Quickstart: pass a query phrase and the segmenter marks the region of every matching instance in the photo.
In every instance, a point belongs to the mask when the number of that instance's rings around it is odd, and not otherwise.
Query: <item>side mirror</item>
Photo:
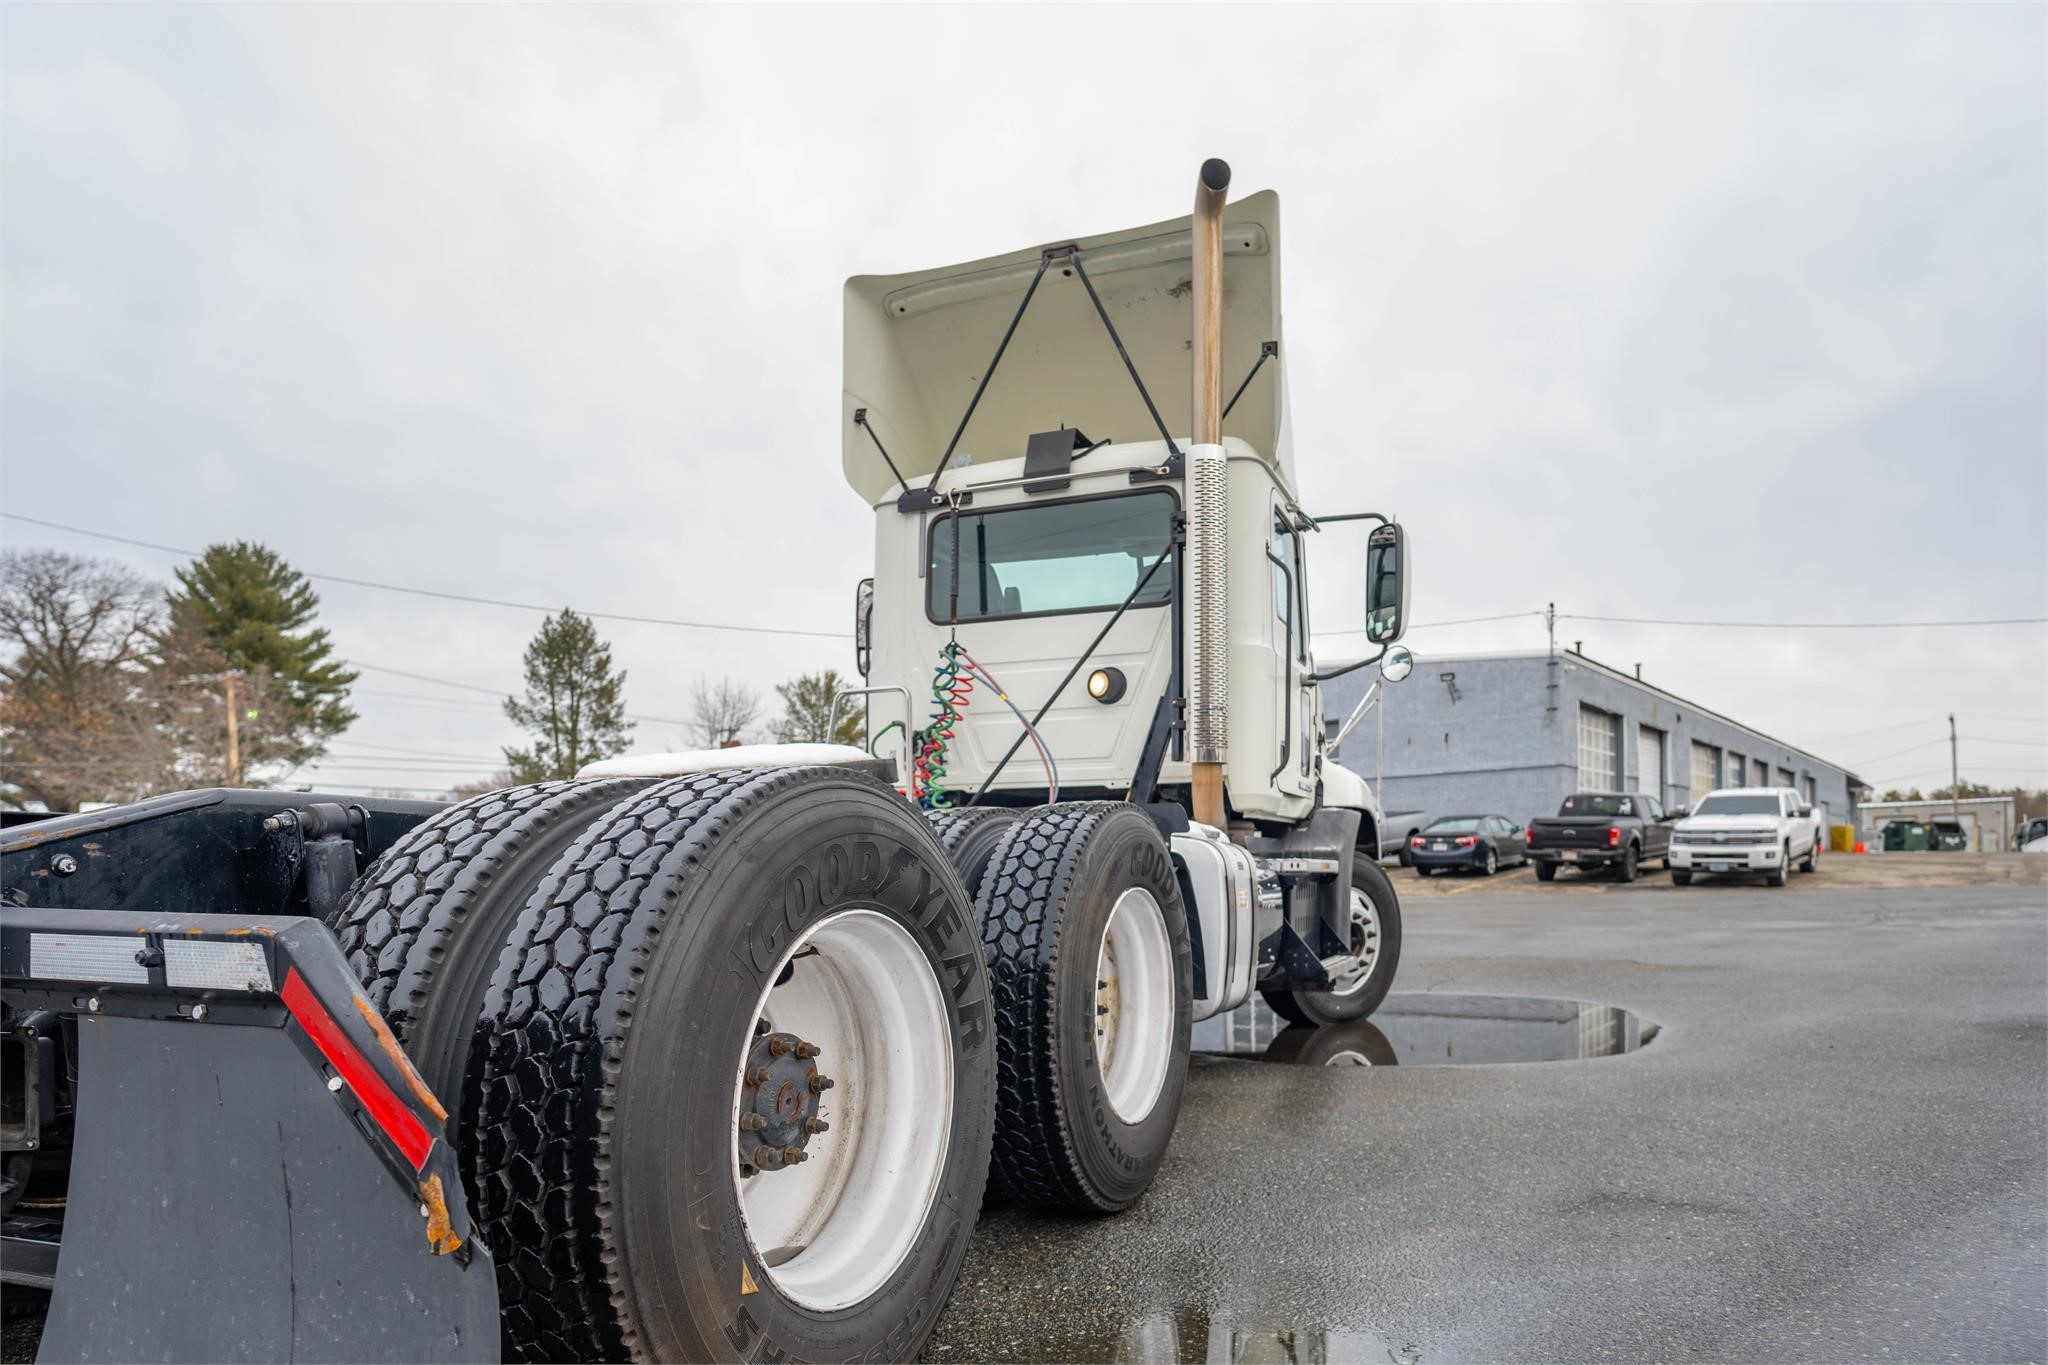
[[[1802,818],[1811,818],[1814,812],[1812,806],[1801,806],[1797,813]]]
[[[1399,524],[1387,523],[1375,528],[1368,539],[1366,585],[1366,635],[1374,645],[1390,645],[1405,633],[1409,611],[1409,581],[1406,572],[1405,532]]]
[[[1414,661],[1412,653],[1404,647],[1396,646],[1389,649],[1380,666],[1381,677],[1389,683],[1397,682],[1408,676],[1412,669]]]
[[[1690,807],[1680,806],[1667,811],[1667,818],[1673,821],[1681,820],[1687,818],[1690,813]]]
[[[864,681],[869,677],[872,651],[871,627],[874,596],[874,579],[868,578],[861,581],[856,591],[854,640],[857,670]]]

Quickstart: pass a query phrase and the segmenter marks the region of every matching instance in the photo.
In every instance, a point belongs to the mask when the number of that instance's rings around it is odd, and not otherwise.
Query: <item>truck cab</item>
[[[1190,410],[1190,220],[1186,218],[939,268],[849,280],[846,291],[843,471],[875,515],[875,575],[859,600],[872,749],[946,802],[1020,803],[1129,796],[1160,723],[1166,732],[1150,799],[1184,799],[1192,772],[1184,700],[1198,626],[1187,580],[1187,428],[1159,417]],[[1308,547],[1364,558],[1366,537],[1350,526],[1324,527],[1298,500],[1281,353],[1278,196],[1263,191],[1228,206],[1223,231],[1223,368],[1236,395],[1223,420],[1228,677],[1226,799],[1233,824],[1291,826],[1325,805],[1359,812],[1358,843],[1377,851],[1378,807],[1362,778],[1330,760],[1307,611]],[[920,772],[914,735],[927,725],[951,674],[934,673],[954,642],[1029,715],[1051,699],[1032,743],[1006,700],[976,690],[962,697],[938,773]],[[1008,340],[994,366],[985,351],[1009,326]],[[1114,320],[1113,344],[1098,313]]]

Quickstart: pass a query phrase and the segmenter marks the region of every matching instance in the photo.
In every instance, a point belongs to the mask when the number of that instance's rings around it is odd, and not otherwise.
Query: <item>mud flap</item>
[[[53,1295],[38,1358],[45,1361],[482,1361],[499,1359],[500,1334],[494,1269],[486,1250],[470,1240],[464,1193],[442,1131],[443,1111],[360,993],[327,929],[312,920],[249,921],[207,916],[142,928],[100,913],[9,910],[5,917],[7,995],[76,1013],[79,1057],[71,1173]],[[196,956],[217,943],[239,984],[214,973]],[[91,984],[58,987],[52,976]]]

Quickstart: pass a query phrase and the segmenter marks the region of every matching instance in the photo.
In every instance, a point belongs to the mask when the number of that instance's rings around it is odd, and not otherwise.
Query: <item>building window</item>
[[[1790,789],[1795,788],[1795,775],[1792,770],[1781,767],[1778,771],[1778,785]]]
[[[1694,741],[1691,746],[1691,796],[1693,805],[1719,786],[1722,755],[1718,747]]]
[[[1725,786],[1737,788],[1742,787],[1745,781],[1746,761],[1742,755],[1729,750],[1727,754],[1727,763],[1726,770],[1727,778]]]
[[[1765,787],[1769,785],[1769,765],[1763,759],[1753,760],[1754,778],[1753,785],[1757,787]]]
[[[1578,739],[1578,790],[1582,792],[1619,792],[1617,756],[1618,752],[1618,717],[1582,704],[1579,714]]]
[[[1666,734],[1661,730],[1646,725],[1638,727],[1639,746],[1638,761],[1638,791],[1653,796],[1661,802],[1665,796],[1667,778],[1666,761]]]
[[[1818,808],[1816,779],[1809,775],[1804,778],[1803,787],[1806,805]]]

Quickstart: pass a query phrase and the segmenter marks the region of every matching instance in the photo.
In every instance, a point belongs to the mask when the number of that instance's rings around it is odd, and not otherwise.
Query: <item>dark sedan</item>
[[[1419,875],[1427,877],[1446,870],[1478,871],[1489,876],[1502,867],[1524,864],[1528,859],[1521,826],[1500,815],[1442,816],[1409,840],[1408,854]]]

